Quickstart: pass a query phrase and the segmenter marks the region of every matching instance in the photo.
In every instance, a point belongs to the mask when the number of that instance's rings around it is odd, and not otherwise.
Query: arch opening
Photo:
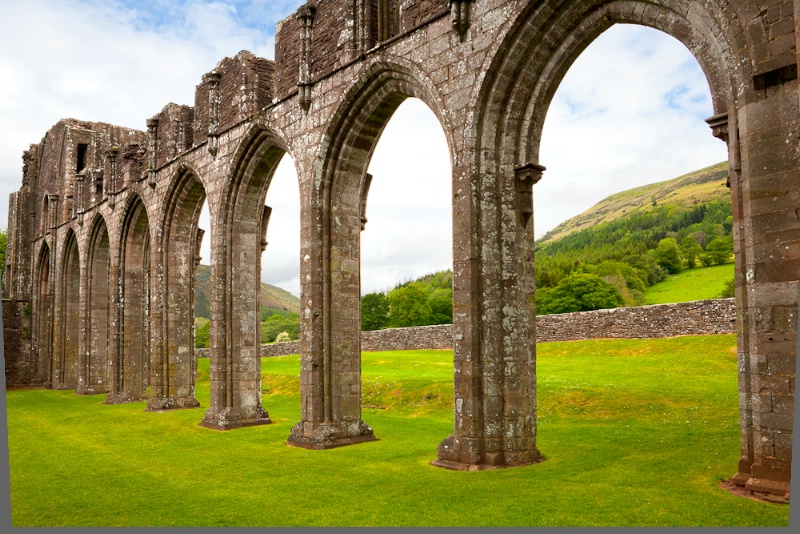
[[[150,301],[152,276],[151,267],[150,222],[144,204],[140,198],[134,197],[129,203],[123,226],[121,239],[119,289],[121,303],[118,349],[119,355],[112,370],[111,385],[106,403],[133,402],[145,400],[148,395],[151,342],[151,312]]]
[[[197,269],[201,260],[201,248],[205,233],[199,226],[200,215],[205,204],[206,194],[203,183],[192,171],[186,170],[178,175],[172,185],[167,200],[159,246],[160,262],[164,269],[158,283],[162,284],[157,294],[164,297],[155,305],[159,320],[153,322],[160,325],[159,339],[154,341],[155,350],[151,356],[151,394],[146,410],[153,411],[199,407],[195,389],[197,369],[197,360],[195,352],[195,290]]]
[[[54,389],[76,389],[79,384],[79,357],[81,322],[80,295],[80,262],[77,239],[74,232],[70,230],[65,241],[62,272],[59,321],[60,325],[59,336],[56,344],[59,351],[58,358],[54,371]]]
[[[227,188],[223,194],[219,222],[219,232],[212,237],[212,248],[220,253],[220,260],[213,263],[214,278],[225,280],[225,285],[218,286],[214,299],[221,312],[211,320],[211,404],[200,425],[219,430],[272,423],[269,415],[262,405],[261,398],[262,381],[261,376],[262,257],[268,245],[267,236],[272,216],[272,206],[267,205],[268,190],[278,167],[287,151],[284,143],[267,130],[257,125],[242,145]],[[290,203],[297,206],[298,200],[296,196]],[[280,211],[282,206],[274,206]]]
[[[31,371],[33,383],[52,387],[51,349],[52,345],[52,310],[50,264],[51,259],[50,249],[47,243],[42,243],[38,258],[36,269],[36,289],[33,315],[36,319],[35,342],[34,348],[36,357],[34,359]]]
[[[89,273],[87,299],[88,317],[87,333],[88,337],[88,346],[82,372],[83,382],[78,393],[89,394],[109,393],[109,367],[111,335],[111,319],[112,279],[109,235],[103,218],[98,218],[91,232],[88,262]]]
[[[311,322],[312,337],[309,349],[313,356],[303,361],[301,373],[307,383],[316,385],[303,393],[301,422],[293,428],[289,440],[289,444],[310,448],[323,448],[374,440],[373,430],[362,419],[361,390],[361,239],[362,225],[366,225],[367,196],[372,182],[368,169],[379,139],[393,115],[403,102],[412,97],[421,100],[443,124],[438,99],[423,88],[431,85],[417,81],[425,75],[400,65],[375,64],[364,74],[345,100],[345,104],[332,121],[328,136],[330,144],[322,165],[320,236],[314,236],[322,246],[316,256],[307,256],[322,274],[318,285],[309,287],[310,296],[323,303],[319,319]]]

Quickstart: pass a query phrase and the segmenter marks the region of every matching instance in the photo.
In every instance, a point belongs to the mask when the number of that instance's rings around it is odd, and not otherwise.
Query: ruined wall
[[[19,387],[29,384],[30,340],[30,303],[25,301],[18,301],[3,299],[2,303],[4,351],[6,387]]]
[[[429,19],[436,14],[448,11],[448,0],[397,0],[399,7],[400,33],[404,33],[408,31]]]

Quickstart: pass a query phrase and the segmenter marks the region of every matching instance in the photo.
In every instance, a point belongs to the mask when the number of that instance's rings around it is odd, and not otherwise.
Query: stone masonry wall
[[[29,374],[28,367],[30,347],[30,308],[28,302],[3,299],[2,304],[3,326],[3,334],[6,386],[11,387],[23,385]]]
[[[625,308],[607,309],[583,312],[537,316],[537,342],[543,342],[611,338],[660,338],[687,335],[728,334],[736,333],[736,312],[735,299],[729,298]],[[442,349],[452,349],[452,325],[442,325],[388,329],[361,333],[361,347],[363,351]],[[299,341],[262,345],[261,352],[262,357],[296,354],[301,350]],[[196,349],[197,357],[208,357],[208,349]]]

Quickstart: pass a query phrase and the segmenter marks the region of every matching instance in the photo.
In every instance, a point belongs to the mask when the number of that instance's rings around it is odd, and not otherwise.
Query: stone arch
[[[639,0],[620,0],[585,2],[576,0],[554,11],[546,4],[531,6],[521,14],[500,50],[506,51],[496,56],[488,72],[499,72],[481,87],[479,98],[480,143],[484,148],[492,144],[499,156],[513,151],[515,164],[536,163],[543,124],[551,101],[561,81],[577,57],[605,30],[618,23],[642,25],[664,32],[681,42],[694,56],[706,76],[712,98],[715,116],[727,114],[733,99],[733,88],[741,78],[739,73],[728,68],[730,53],[726,43],[719,38],[724,33],[711,14],[695,12],[691,22],[666,0],[656,3],[643,2]],[[489,164],[490,158],[482,158]]]
[[[212,236],[212,248],[218,255],[213,264],[215,280],[224,280],[224,284],[216,284],[213,295],[211,329],[212,386],[210,407],[200,425],[219,430],[272,423],[261,402],[260,317],[261,272],[261,256],[267,244],[266,235],[271,209],[265,206],[267,192],[277,166],[288,150],[286,143],[272,130],[257,123],[244,137],[237,150],[223,192],[216,232]]]
[[[548,106],[564,74],[584,49],[605,30],[615,23],[632,23],[654,27],[675,37],[694,53],[708,79],[716,112],[726,115],[731,102],[732,72],[726,68],[727,46],[715,37],[722,34],[712,15],[695,11],[690,21],[667,1],[648,3],[635,0],[590,1],[574,0],[555,7],[551,2],[532,3],[515,19],[498,52],[483,69],[487,74],[477,90],[475,170],[472,174],[472,205],[479,207],[470,221],[469,242],[465,247],[476,260],[463,284],[472,290],[463,294],[473,306],[465,326],[471,335],[455,336],[455,432],[440,445],[436,466],[464,469],[523,465],[541,460],[536,444],[536,374],[533,248],[533,185],[540,179],[545,168],[538,164],[539,142]]]
[[[321,249],[303,254],[303,268],[316,271],[317,279],[311,283],[303,272],[304,298],[322,303],[318,315],[307,314],[303,335],[304,343],[312,358],[303,358],[301,372],[306,388],[302,393],[301,420],[292,430],[288,443],[302,447],[325,448],[375,439],[371,428],[361,420],[360,285],[360,242],[361,222],[370,180],[367,171],[374,149],[383,130],[400,104],[409,97],[419,98],[432,110],[442,125],[452,155],[452,131],[439,96],[428,89],[435,86],[418,68],[393,57],[391,61],[377,61],[365,69],[345,97],[330,123],[321,145],[327,149],[320,155],[316,175],[322,179],[313,196],[316,235],[308,235],[309,242],[322,244]]]
[[[52,318],[53,308],[51,287],[52,283],[51,265],[52,257],[49,245],[43,239],[37,257],[33,298],[32,315],[34,322],[34,344],[33,348],[34,356],[30,372],[32,383],[44,385],[49,388],[52,384],[52,345],[53,335],[52,330],[53,322]]]
[[[168,186],[164,201],[163,216],[160,222],[161,235],[157,237],[158,243],[153,262],[160,268],[156,282],[156,298],[153,303],[153,330],[151,362],[151,394],[147,409],[151,411],[198,407],[199,403],[195,397],[195,379],[197,362],[194,350],[194,309],[196,268],[200,260],[199,250],[202,242],[203,231],[198,229],[199,217],[206,198],[205,188],[197,173],[183,163]]]
[[[151,231],[149,217],[144,203],[139,195],[131,194],[126,202],[119,241],[119,266],[118,276],[112,276],[118,285],[115,290],[122,305],[117,308],[115,339],[111,361],[109,393],[105,402],[111,404],[140,401],[146,398],[149,384],[150,328],[151,317],[150,308],[151,282]]]
[[[60,268],[59,293],[57,297],[57,326],[54,346],[56,356],[53,363],[53,389],[76,389],[79,384],[79,364],[80,340],[82,324],[81,317],[81,264],[78,240],[74,230],[70,228],[67,232],[64,242]]]
[[[86,350],[82,351],[80,366],[78,394],[92,394],[109,393],[109,365],[111,338],[111,304],[113,289],[111,271],[111,250],[108,230],[103,216],[99,213],[95,215],[91,226],[87,256],[86,319],[87,329]]]
[[[41,222],[40,235],[44,235],[49,232],[50,220],[50,206],[49,195],[45,194],[43,197],[42,203]]]

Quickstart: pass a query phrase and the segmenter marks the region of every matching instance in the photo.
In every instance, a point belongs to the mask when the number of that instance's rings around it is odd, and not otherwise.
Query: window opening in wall
[[[77,155],[76,172],[81,172],[86,166],[87,161],[86,160],[88,145],[86,144],[78,144]]]

